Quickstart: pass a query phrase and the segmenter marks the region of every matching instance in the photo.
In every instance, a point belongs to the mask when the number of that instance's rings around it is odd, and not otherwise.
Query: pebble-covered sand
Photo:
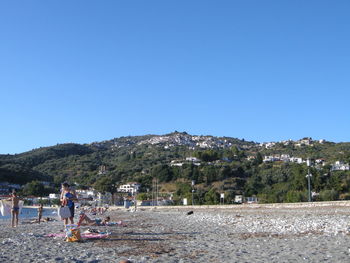
[[[80,243],[66,243],[63,237],[44,237],[50,233],[61,233],[64,224],[60,221],[37,224],[30,224],[26,221],[22,221],[18,228],[13,229],[8,226],[8,222],[0,222],[0,262],[118,262],[124,259],[128,259],[132,262],[350,262],[350,207],[341,205],[317,206],[308,207],[295,205],[290,207],[282,205],[278,206],[239,206],[225,209],[215,208],[166,208],[148,209],[140,208],[135,213],[121,209],[108,212],[113,221],[123,220],[128,226],[92,227],[99,230],[111,232],[110,238],[98,240],[86,240]],[[190,211],[194,211],[190,216],[186,213]],[[85,226],[82,231],[87,230]]]

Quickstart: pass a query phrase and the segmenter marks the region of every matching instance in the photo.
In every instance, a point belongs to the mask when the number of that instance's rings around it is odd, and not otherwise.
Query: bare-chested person
[[[19,203],[20,199],[17,195],[16,191],[13,191],[12,193],[12,197],[6,200],[11,201],[12,201],[12,206],[11,210],[12,222],[11,226],[13,227],[17,227],[18,225],[19,207]]]
[[[43,210],[43,204],[40,204],[38,208],[38,223],[40,224],[42,216]]]

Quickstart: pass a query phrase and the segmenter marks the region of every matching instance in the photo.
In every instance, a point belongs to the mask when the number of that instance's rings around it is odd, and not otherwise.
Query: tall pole
[[[157,179],[157,188],[156,186],[157,192],[157,207],[158,205],[158,193],[159,195],[158,190],[158,177]]]
[[[310,170],[308,167],[308,201],[311,202],[311,177]]]
[[[154,179],[152,179],[152,206],[154,206]]]
[[[194,190],[195,192],[194,188],[195,182],[193,179],[191,183],[192,189],[192,207],[194,204]]]
[[[308,172],[307,176],[308,180],[308,202],[312,202],[311,193],[311,177],[312,175],[310,173],[310,169],[311,163],[310,159],[307,159]]]
[[[194,204],[194,190],[192,188],[192,207]]]
[[[153,178],[152,183],[152,206],[155,206],[155,178]]]
[[[156,206],[158,206],[158,178],[156,178]]]
[[[159,182],[157,177],[157,206],[158,206],[159,192]]]
[[[135,213],[137,210],[137,191],[135,188],[134,194],[134,198],[135,208]]]

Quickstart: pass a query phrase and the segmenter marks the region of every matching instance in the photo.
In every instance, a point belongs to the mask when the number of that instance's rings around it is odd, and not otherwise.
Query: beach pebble
[[[120,211],[115,213],[116,219],[128,220],[128,227],[101,227],[101,230],[113,233],[115,241],[100,240],[78,243],[70,243],[64,242],[62,237],[53,238],[43,237],[49,233],[62,233],[62,222],[54,222],[46,224],[22,224],[19,229],[12,229],[2,224],[0,230],[1,253],[0,262],[113,262],[123,259],[129,259],[134,262],[215,262],[219,259],[223,262],[232,262],[232,258],[240,262],[278,262],[281,257],[287,262],[318,262],[326,260],[334,262],[347,262],[350,251],[348,247],[350,240],[349,234],[350,208],[346,207],[334,209],[315,208],[310,206],[306,208],[285,209],[276,206],[272,208],[240,208],[230,210],[226,209],[194,209],[194,213],[189,216],[180,208],[164,210],[158,207],[157,214],[146,209],[132,214]],[[15,248],[17,253],[11,253]]]

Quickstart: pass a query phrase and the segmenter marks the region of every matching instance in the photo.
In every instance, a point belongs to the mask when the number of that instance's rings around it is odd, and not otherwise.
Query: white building
[[[334,171],[338,170],[345,171],[350,170],[350,168],[349,164],[346,164],[341,161],[336,161],[332,166],[331,170]]]
[[[321,165],[324,166],[325,164],[325,160],[323,159],[316,159],[315,162],[317,165]]]
[[[245,197],[245,199],[246,203],[250,204],[254,203],[258,203],[258,198],[256,196],[252,196],[250,197]]]
[[[275,142],[269,142],[267,143],[262,143],[261,142],[260,147],[265,147],[267,149],[273,148],[276,144]]]
[[[59,199],[60,198],[60,194],[54,193],[50,193],[49,195],[49,199]]]
[[[299,163],[297,164],[302,164],[303,163],[303,159],[299,157],[292,157],[288,160],[290,160],[290,162]]]
[[[96,198],[97,194],[97,193],[94,189],[90,189],[86,190],[78,189],[80,190],[76,190],[76,194],[78,195],[78,199],[80,198],[81,200],[81,198],[85,199],[92,198],[92,199]]]
[[[235,203],[239,203],[242,204],[243,202],[243,195],[235,195],[234,203],[235,201]]]
[[[264,156],[263,162],[267,163],[265,162],[271,162],[280,161],[280,157],[278,156]]]
[[[293,141],[290,139],[288,140],[286,140],[279,142],[286,146],[292,144]]]
[[[307,138],[300,139],[300,140],[296,142],[295,146],[299,147],[304,146],[312,146],[313,141],[311,137],[305,137]]]
[[[140,184],[136,182],[132,182],[122,185],[120,185],[117,190],[119,192],[131,193],[132,195],[137,192],[139,192],[140,188],[141,188],[141,184]]]
[[[194,157],[188,157],[187,156],[186,161],[195,162],[200,162],[200,160],[198,158]]]
[[[179,167],[183,166],[183,163],[178,160],[172,160],[170,164],[170,166],[179,166]]]
[[[290,155],[286,154],[282,154],[280,158],[281,160],[285,162],[289,162],[290,160]]]
[[[177,166],[182,167],[183,165],[183,163],[172,163],[169,165],[173,166]]]

